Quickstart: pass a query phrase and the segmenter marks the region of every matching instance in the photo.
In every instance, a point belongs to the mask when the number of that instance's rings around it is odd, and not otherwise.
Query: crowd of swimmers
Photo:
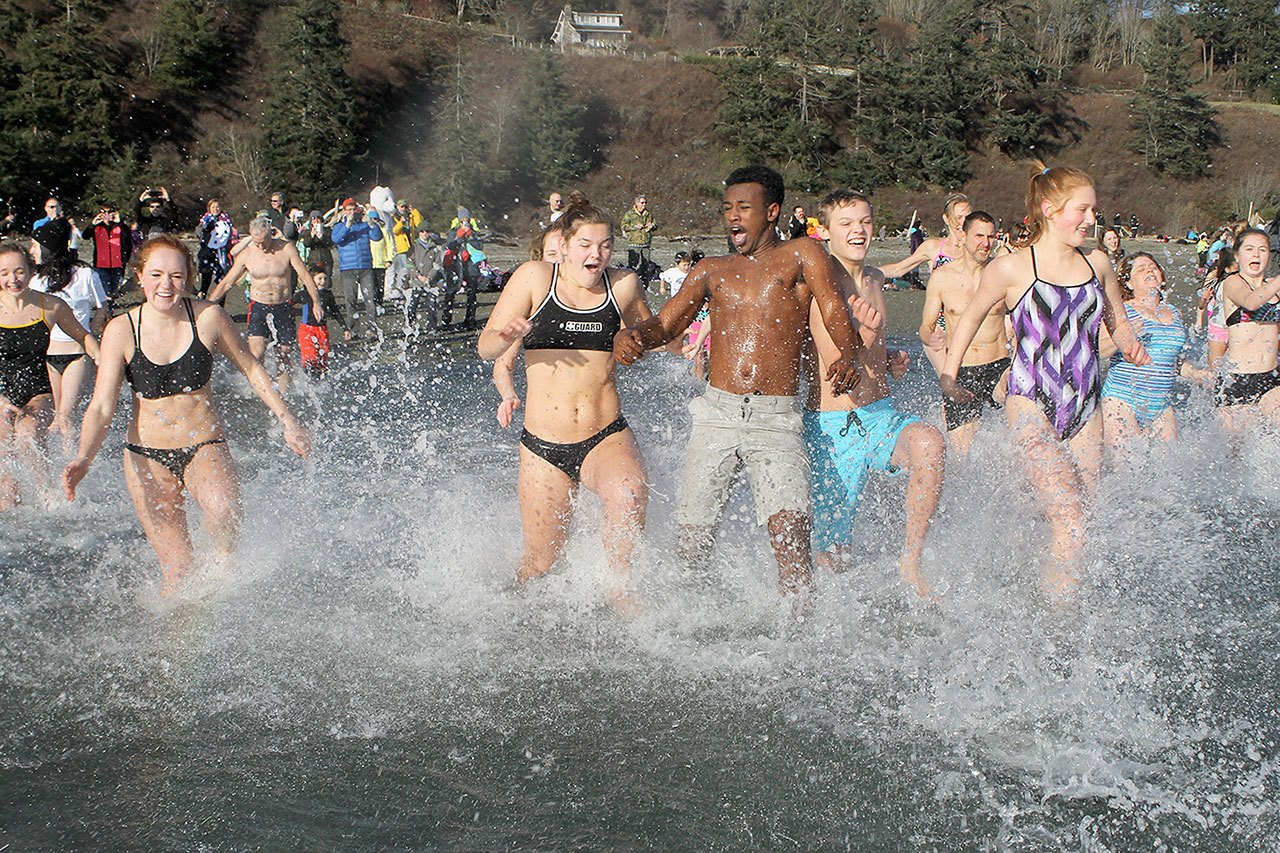
[[[479,337],[478,352],[493,365],[500,426],[509,428],[522,410],[517,489],[525,548],[516,578],[529,582],[552,570],[564,553],[577,491],[583,486],[601,498],[608,598],[622,612],[635,608],[629,569],[649,508],[649,480],[640,446],[622,411],[616,372],[657,350],[672,349],[696,361],[708,384],[689,404],[691,425],[676,506],[680,560],[694,568],[708,561],[731,489],[743,468],[777,565],[779,592],[803,600],[818,570],[839,573],[859,561],[854,524],[871,471],[905,478],[905,527],[898,567],[903,586],[928,601],[940,595],[922,555],[942,494],[948,456],[967,454],[983,419],[1002,409],[1013,456],[1017,457],[1049,529],[1040,565],[1047,598],[1069,604],[1079,595],[1089,507],[1107,455],[1119,458],[1144,444],[1176,439],[1175,377],[1208,384],[1225,427],[1237,434],[1280,422],[1279,278],[1266,278],[1271,249],[1267,233],[1247,227],[1217,252],[1198,311],[1210,334],[1210,364],[1190,363],[1188,325],[1166,297],[1166,272],[1150,253],[1124,254],[1113,231],[1094,239],[1097,200],[1092,180],[1078,169],[1037,165],[1027,184],[1025,229],[1010,245],[1000,241],[996,219],[959,195],[944,204],[945,237],[925,242],[901,262],[877,268],[866,263],[876,229],[873,201],[856,191],[834,190],[819,203],[812,239],[783,239],[778,228],[784,197],[783,178],[765,166],[738,168],[725,182],[721,211],[732,252],[722,257],[680,258],[660,286],[669,296],[655,314],[634,271],[611,267],[616,226],[610,215],[577,193],[535,242],[533,258],[512,273]],[[241,512],[238,480],[210,383],[214,351],[225,355],[282,424],[286,446],[305,457],[310,439],[252,349],[218,303],[192,297],[197,261],[182,242],[164,234],[147,240],[132,259],[145,301],[91,334],[94,298],[68,299],[22,245],[0,244],[0,453],[0,510],[19,501],[12,461],[22,455],[40,472],[38,449],[57,409],[55,378],[84,355],[98,363],[97,376],[74,456],[61,477],[70,500],[106,439],[122,384],[130,382],[132,406],[123,459],[125,481],[168,590],[176,586],[195,562],[184,497],[195,499],[218,551],[233,549]],[[912,369],[907,353],[887,348],[886,280],[925,262],[931,268],[918,335],[944,394],[940,428],[895,406],[890,383]],[[256,286],[287,287],[291,270],[305,285],[318,320],[326,305],[302,261],[285,251],[266,269],[251,246],[239,255]],[[525,394],[521,400],[515,380],[523,352]]]

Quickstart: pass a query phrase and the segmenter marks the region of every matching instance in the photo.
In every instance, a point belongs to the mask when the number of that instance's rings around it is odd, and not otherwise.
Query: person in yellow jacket
[[[424,220],[421,213],[406,200],[401,199],[396,202],[395,210],[392,215],[392,227],[395,253],[391,266],[386,273],[386,287],[387,295],[396,298],[403,296],[405,284],[409,271],[412,245],[418,229]]]

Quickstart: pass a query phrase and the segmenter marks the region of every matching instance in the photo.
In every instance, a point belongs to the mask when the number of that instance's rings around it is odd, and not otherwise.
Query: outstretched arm
[[[1233,275],[1224,281],[1223,292],[1232,302],[1248,311],[1255,311],[1276,297],[1280,290],[1280,276],[1264,280],[1262,286],[1255,290],[1250,288],[1243,278],[1239,275]]]
[[[1113,341],[1126,360],[1140,366],[1150,364],[1151,360],[1138,338],[1137,333],[1127,319],[1127,314],[1123,308],[1123,295],[1115,271],[1105,253],[1099,250],[1092,253],[1092,261],[1095,265],[1095,269],[1101,268],[1103,272],[1104,298],[1103,313],[1103,321]]]
[[[940,386],[944,394],[962,402],[972,399],[972,393],[957,386],[956,377],[964,355],[982,323],[994,307],[1006,298],[1010,285],[1013,256],[1009,256],[1007,261],[1003,259],[991,263],[983,271],[979,286],[952,330],[945,363],[939,377]]]
[[[895,263],[884,265],[880,267],[887,279],[898,278],[909,273],[923,263],[927,262],[931,257],[936,255],[941,242],[940,238],[933,238],[924,241],[909,257]]]
[[[929,277],[926,288],[926,293],[922,313],[922,319],[918,334],[923,344],[941,349],[946,349],[946,341],[945,334],[937,326],[938,318],[944,308],[941,293],[944,276],[940,270]]]
[[[212,302],[221,302],[235,282],[239,280],[245,273],[246,267],[242,258],[238,256],[227,273],[209,293],[207,299]]]
[[[257,395],[283,425],[285,444],[298,455],[304,458],[310,454],[310,436],[306,428],[300,424],[274,385],[270,377],[257,359],[253,357],[244,339],[235,327],[228,314],[220,306],[212,305],[204,310],[215,312],[212,319],[216,326],[216,346],[246,378]]]
[[[624,364],[634,364],[649,350],[666,344],[680,335],[686,330],[710,295],[708,271],[704,268],[695,268],[676,295],[667,301],[656,315],[634,326],[629,326],[619,331],[614,340],[614,358]]]
[[[42,296],[46,311],[56,326],[82,346],[93,361],[98,362],[100,355],[98,340],[82,326],[69,305],[58,298],[51,298],[47,296]]]
[[[538,261],[530,261],[521,265],[513,274],[501,293],[478,340],[477,349],[481,359],[495,360],[519,344],[532,328],[529,318],[535,309],[533,295],[538,286],[550,278],[549,265]]]
[[[74,500],[77,486],[83,479],[105,440],[116,409],[120,389],[124,378],[125,350],[131,338],[127,319],[121,317],[111,322],[104,333],[93,394],[83,417],[78,454],[63,470],[62,480],[67,500]]]

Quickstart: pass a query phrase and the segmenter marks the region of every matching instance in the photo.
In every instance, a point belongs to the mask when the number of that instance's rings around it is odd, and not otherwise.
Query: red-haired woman
[[[195,560],[182,491],[189,492],[203,511],[206,527],[220,552],[229,553],[235,545],[241,518],[239,477],[227,445],[225,431],[214,405],[211,383],[213,352],[218,349],[244,374],[259,397],[282,422],[285,444],[301,457],[309,454],[309,434],[297,421],[223,308],[186,295],[197,270],[189,249],[175,238],[163,234],[146,241],[133,261],[146,302],[112,321],[104,331],[95,390],[83,420],[79,452],[63,471],[64,489],[71,500],[107,436],[123,380],[128,379],[133,389],[133,405],[123,460],[125,479],[139,519],[161,565],[165,593],[172,592]]]

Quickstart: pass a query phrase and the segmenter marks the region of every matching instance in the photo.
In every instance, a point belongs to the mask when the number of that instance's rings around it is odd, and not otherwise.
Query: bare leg
[[[243,516],[239,475],[226,443],[200,447],[186,470],[185,479],[187,489],[204,514],[204,524],[217,549],[227,556],[235,549]]]
[[[16,461],[16,448],[14,444],[14,427],[15,417],[10,413],[0,414],[0,512],[12,509],[17,505],[19,497],[17,480],[14,473],[14,465]]]
[[[32,399],[17,416],[13,423],[13,446],[17,455],[22,458],[30,469],[42,494],[47,497],[51,487],[50,477],[44,452],[49,425],[53,414],[52,395],[42,394]]]
[[[1107,451],[1110,456],[1113,467],[1122,467],[1131,463],[1134,443],[1141,435],[1141,431],[1132,409],[1125,403],[1117,399],[1108,397],[1102,400],[1102,410],[1104,438]]]
[[[1083,487],[1082,497],[1086,501],[1091,501],[1096,495],[1099,483],[1103,454],[1103,426],[1102,417],[1096,413],[1068,442],[1071,453]]]
[[[73,420],[80,395],[88,371],[89,359],[85,356],[72,363],[59,375],[49,367],[54,395],[54,418],[49,431],[60,434],[63,447],[73,451],[77,437]]]
[[[276,383],[281,393],[283,393],[287,390],[291,380],[292,362],[291,357],[291,348],[284,346],[277,346],[276,350],[277,364],[278,372],[276,376]]]
[[[1046,595],[1060,603],[1070,603],[1078,595],[1079,579],[1077,574],[1085,536],[1083,492],[1084,486],[1068,447],[1056,437],[1044,416],[1033,402],[1019,397],[1010,397],[1006,409],[1017,447],[1021,452],[1025,472],[1050,527],[1051,535],[1049,559],[1044,567],[1042,582]]]
[[[769,517],[767,525],[774,554],[779,566],[779,591],[783,596],[811,591],[814,583],[812,569],[810,544],[812,525],[810,516],[799,511],[783,510]]]
[[[562,554],[568,537],[572,497],[575,489],[570,477],[521,445],[518,487],[524,543],[524,555],[516,579],[522,583],[542,576],[547,573]]]
[[[978,429],[981,420],[975,419],[947,432],[946,441],[959,455],[967,455]]]
[[[1153,439],[1163,444],[1168,444],[1176,440],[1178,436],[1178,424],[1177,419],[1172,408],[1168,408],[1158,417],[1153,421],[1148,430]]]
[[[899,579],[911,585],[920,597],[935,598],[934,589],[922,572],[922,558],[925,540],[940,499],[945,473],[945,457],[946,443],[937,429],[923,422],[916,422],[905,428],[899,436],[891,458],[891,464],[910,471],[905,497],[906,519],[903,551],[899,563]]]
[[[648,499],[648,479],[638,447],[630,429],[607,438],[589,454],[582,467],[581,474],[582,484],[601,498],[604,508],[604,547],[609,564],[610,576],[607,594],[613,606],[620,611],[629,613],[634,607],[627,589],[635,543],[644,526]]]
[[[126,483],[145,534],[159,560],[162,574],[162,595],[170,595],[190,569],[194,559],[181,485],[169,470],[160,463],[125,450],[124,455],[124,471]]]

